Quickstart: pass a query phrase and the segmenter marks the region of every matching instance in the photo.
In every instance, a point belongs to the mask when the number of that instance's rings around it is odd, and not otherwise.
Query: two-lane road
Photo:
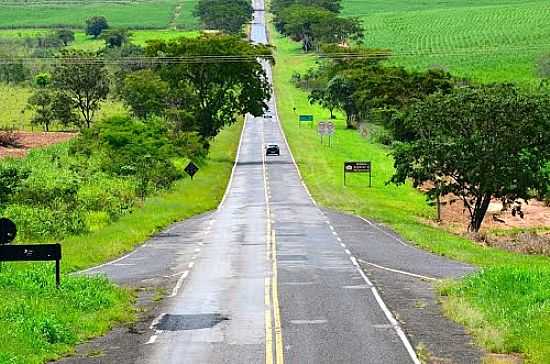
[[[364,363],[389,364],[418,362],[413,346],[378,291],[361,268],[359,260],[338,230],[338,226],[347,222],[320,209],[314,202],[303,184],[280,127],[274,100],[269,100],[271,117],[247,117],[232,179],[223,202],[217,211],[177,225],[124,258],[89,271],[93,273],[104,273],[117,282],[146,284],[161,278],[172,279],[173,285],[142,340],[114,355],[119,363],[134,362],[146,364],[197,363]],[[418,266],[441,267],[441,276],[462,274],[468,268],[396,243],[396,238],[384,244],[407,257]],[[251,30],[251,42],[268,43],[262,0],[255,0],[255,15]],[[387,232],[376,229],[365,223],[365,229],[369,229],[365,243],[373,242],[373,252],[378,243],[392,238]],[[264,157],[264,143],[277,143],[281,148],[281,157]],[[375,262],[388,265],[392,263],[381,258]],[[271,77],[271,65],[265,64],[266,71]]]

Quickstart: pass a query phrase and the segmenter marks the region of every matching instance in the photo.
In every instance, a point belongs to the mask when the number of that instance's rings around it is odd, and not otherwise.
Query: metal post
[[[370,170],[369,168],[369,188],[373,187],[372,186],[372,170],[371,172],[372,166]]]
[[[59,289],[60,287],[60,261],[58,258],[56,261],[56,288]]]

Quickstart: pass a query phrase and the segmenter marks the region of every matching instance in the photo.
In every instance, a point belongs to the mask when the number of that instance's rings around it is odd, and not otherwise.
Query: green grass
[[[68,238],[63,241],[62,290],[54,289],[53,265],[48,263],[5,263],[0,274],[0,324],[3,329],[0,333],[0,363],[21,364],[36,364],[57,358],[72,350],[78,342],[103,334],[115,325],[133,320],[132,295],[126,290],[118,288],[104,278],[87,278],[71,276],[67,273],[104,262],[131,250],[148,238],[171,223],[215,208],[223,196],[232,168],[242,127],[242,121],[222,131],[213,143],[209,156],[194,180],[187,178],[176,183],[170,191],[148,198],[142,207],[121,218],[116,222],[94,233]]]
[[[364,22],[366,35],[365,44],[370,47],[391,48],[395,54],[394,63],[414,68],[425,68],[436,65],[444,67],[454,74],[471,77],[484,82],[491,81],[516,81],[527,84],[536,81],[536,60],[542,55],[550,52],[550,2],[543,0],[484,0],[480,1],[462,0],[454,0],[444,1],[428,0],[420,2],[401,0],[383,0],[369,1],[343,0],[343,15],[360,16]]]
[[[45,0],[20,2],[11,0],[2,0],[0,4],[0,22],[2,28],[56,27],[63,26],[77,28],[84,28],[85,20],[91,16],[98,15],[105,16],[111,26],[138,29],[154,29],[169,28],[174,19],[176,6],[182,6],[182,13],[179,17],[185,20],[177,20],[181,26],[188,25],[188,29],[194,28],[195,24],[183,24],[186,19],[188,23],[192,19],[186,13],[192,9],[187,9],[188,1],[182,0],[154,0],[134,1],[94,0],[90,1],[78,0],[66,0],[62,2]]]
[[[549,321],[550,295],[547,290],[535,285],[523,285],[522,277],[530,277],[531,281],[542,280],[550,281],[550,259],[546,257],[518,255],[493,248],[483,247],[467,239],[425,223],[435,217],[435,210],[427,205],[425,196],[408,185],[398,187],[385,184],[393,173],[393,162],[388,149],[362,137],[357,131],[346,130],[342,114],[337,117],[335,144],[332,148],[320,144],[316,129],[298,126],[298,114],[313,114],[317,120],[326,120],[329,116],[328,111],[308,103],[306,93],[294,87],[290,81],[293,71],[303,72],[315,64],[315,56],[295,57],[301,53],[299,45],[271,32],[277,50],[274,77],[278,108],[285,131],[302,174],[315,199],[323,206],[371,218],[390,227],[406,239],[423,248],[441,255],[490,269],[485,270],[471,278],[475,283],[462,282],[450,295],[455,299],[462,299],[478,311],[486,331],[494,325],[504,345],[499,348],[504,351],[520,351],[528,354],[531,363],[541,363],[540,358],[550,357],[550,326],[537,323]],[[368,177],[354,175],[349,178],[347,187],[343,186],[342,163],[347,160],[369,160],[373,162],[373,188],[367,188]],[[507,300],[506,296],[514,296],[523,289],[534,289],[533,294],[515,302]],[[504,290],[490,301],[485,299],[487,293],[500,290]],[[518,321],[519,313],[524,313],[527,322]],[[482,344],[481,334],[475,334]],[[512,279],[507,282],[500,279]]]

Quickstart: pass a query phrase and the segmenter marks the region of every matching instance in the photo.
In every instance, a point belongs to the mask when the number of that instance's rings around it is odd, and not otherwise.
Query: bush
[[[80,209],[73,209],[69,210],[65,209],[52,209],[44,207],[35,207],[31,205],[15,204],[9,204],[2,212],[2,216],[6,217],[14,221],[18,228],[18,240],[27,242],[42,241],[47,241],[53,239],[61,239],[67,235],[80,234],[87,231],[84,211]]]
[[[15,129],[11,128],[0,128],[0,146],[5,147],[13,147],[17,148],[21,147],[21,138],[19,134],[17,133]]]

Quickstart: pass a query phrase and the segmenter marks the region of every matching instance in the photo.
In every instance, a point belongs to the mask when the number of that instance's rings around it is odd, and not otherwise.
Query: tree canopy
[[[350,18],[338,17],[335,13],[320,6],[311,6],[300,4],[294,4],[283,9],[279,12],[277,20],[278,27],[281,32],[294,40],[302,42],[304,51],[308,52],[319,47],[322,42],[344,44],[351,40],[358,41],[364,37],[361,21],[357,18]]]
[[[193,14],[200,18],[204,28],[220,30],[229,34],[238,34],[242,32],[244,24],[252,20],[253,14],[253,9],[250,1],[246,0],[199,0]]]
[[[404,115],[404,122],[409,128],[417,131],[416,139],[407,142],[395,144],[393,151],[396,171],[391,181],[400,185],[411,177],[416,187],[430,181],[428,196],[432,198],[451,193],[462,198],[465,206],[470,215],[470,231],[479,231],[492,198],[498,198],[510,202],[531,197],[534,189],[542,195],[547,191],[550,173],[546,167],[550,161],[550,99],[547,95],[527,93],[511,85],[491,85],[474,87],[460,87],[447,94],[439,93],[427,97],[411,106]]]
[[[86,26],[85,33],[94,37],[95,38],[99,37],[103,31],[109,28],[109,26],[107,20],[104,16],[95,16],[88,18],[86,21]]]
[[[107,97],[109,90],[109,84],[108,75],[102,59],[98,57],[93,53],[83,51],[71,50],[63,50],[60,54],[60,62],[56,63],[52,72],[53,80],[53,86],[57,91],[65,96],[64,99],[69,102],[69,108],[60,108],[64,112],[70,111],[70,109],[76,109],[79,113],[82,119],[81,121],[89,128],[94,118],[96,111],[100,109],[101,103]]]
[[[270,98],[271,90],[266,73],[257,58],[271,58],[271,50],[266,46],[252,45],[236,36],[220,34],[206,34],[194,39],[186,38],[169,41],[158,41],[150,43],[146,49],[146,55],[153,57],[160,57],[180,58],[182,62],[161,62],[155,69],[163,80],[168,83],[173,97],[172,103],[193,114],[196,122],[194,129],[206,140],[216,136],[221,128],[236,121],[238,116],[248,113],[257,116],[262,115],[267,108],[266,100]]]

